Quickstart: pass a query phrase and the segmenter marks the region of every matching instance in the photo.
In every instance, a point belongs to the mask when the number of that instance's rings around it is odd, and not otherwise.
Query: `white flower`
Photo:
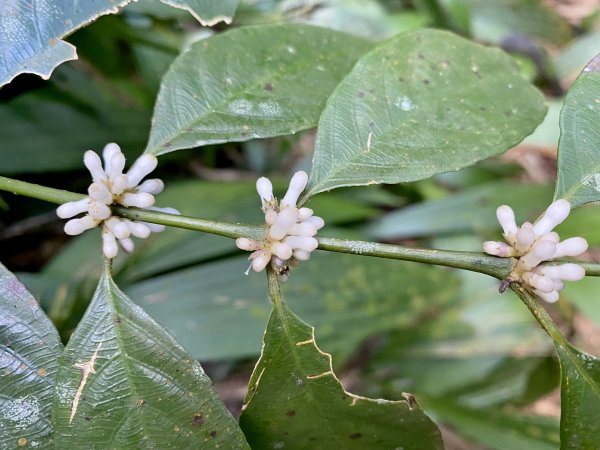
[[[254,252],[250,255],[251,265],[248,269],[247,275],[250,267],[257,272],[261,271],[270,263],[283,279],[287,279],[287,275],[290,265],[295,265],[300,261],[307,261],[310,257],[310,253],[316,249],[318,245],[315,235],[325,224],[323,219],[313,215],[312,209],[303,207],[299,209],[296,205],[298,198],[308,183],[308,176],[303,170],[294,174],[290,182],[289,187],[283,199],[279,202],[273,197],[273,188],[270,180],[264,177],[258,179],[256,185],[257,191],[260,197],[267,227],[265,237],[262,242],[247,238],[240,238],[236,240],[236,244],[240,249]]]
[[[588,246],[587,241],[581,237],[573,237],[561,242],[558,234],[551,230],[566,219],[570,211],[570,202],[561,199],[552,203],[538,220],[533,224],[526,222],[518,228],[516,224],[513,210],[507,205],[500,206],[497,210],[497,218],[503,229],[503,235],[508,243],[492,241],[488,241],[483,244],[484,251],[489,254],[501,257],[513,257],[518,259],[507,280],[520,282],[529,290],[544,300],[551,303],[555,302],[560,298],[558,293],[564,286],[563,280],[572,281],[579,280],[585,276],[585,270],[580,266],[572,263],[557,265],[539,265],[543,262],[566,256],[578,256],[587,250]]]
[[[157,160],[155,156],[146,154],[139,157],[124,175],[125,157],[116,143],[108,143],[103,150],[103,165],[100,157],[89,149],[84,155],[84,163],[92,175],[92,182],[88,189],[88,197],[78,201],[65,203],[57,208],[57,215],[61,218],[70,218],[82,213],[86,213],[82,217],[69,220],[63,228],[68,235],[76,235],[102,224],[103,253],[108,258],[115,258],[118,252],[117,241],[126,252],[133,252],[134,244],[130,237],[146,238],[153,232],[163,231],[165,226],[135,221],[124,218],[112,216],[111,205],[118,205],[156,210],[176,214],[180,213],[172,208],[154,208],[154,195],[163,191],[164,183],[159,179],[149,179],[140,184],[143,178],[156,168]]]

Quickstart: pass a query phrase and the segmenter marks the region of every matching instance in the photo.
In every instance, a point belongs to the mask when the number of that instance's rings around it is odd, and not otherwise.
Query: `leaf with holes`
[[[421,30],[400,35],[378,46],[360,59],[350,74],[344,79],[331,96],[320,119],[312,170],[305,199],[319,192],[343,186],[406,182],[425,178],[434,174],[463,168],[487,157],[506,151],[532,132],[545,116],[544,96],[521,76],[515,61],[498,49],[483,47],[444,31]]]
[[[58,368],[58,361],[62,348],[56,329],[40,308],[37,302],[13,274],[0,264],[0,428],[0,449],[12,449],[24,446],[46,448],[51,447],[52,426],[49,419],[54,383]]]
[[[341,32],[299,24],[284,24],[240,28],[194,43],[189,50],[178,57],[165,76],[157,99],[149,142],[145,151],[157,155],[180,149],[202,146],[207,144],[289,134],[315,126],[328,96],[339,82],[349,71],[358,58],[372,46],[370,42]]]
[[[555,342],[561,367],[561,449],[600,449],[600,422],[598,418],[600,414],[600,360],[590,355],[581,352],[569,344]]]
[[[351,394],[345,391],[332,369],[331,355],[321,352],[315,341],[314,328],[301,321],[281,300],[276,274],[269,272],[269,286],[273,307],[265,333],[263,351],[250,380],[248,393],[243,408],[240,424],[252,448],[319,449],[341,448],[348,449],[400,448],[406,449],[443,449],[439,430],[423,412],[411,394],[404,394],[405,399],[400,401],[375,400]]]
[[[114,283],[109,272],[106,266],[89,308],[71,338],[63,354],[57,378],[53,409],[56,448],[178,448],[213,449],[217,447],[232,449],[248,449],[246,441],[238,426],[216,394],[202,368],[165,330],[125,296]]]
[[[561,135],[559,140],[558,161],[558,172],[555,199],[562,198],[569,200],[573,206],[600,200],[600,53],[586,66],[569,91],[565,99],[560,118]]]

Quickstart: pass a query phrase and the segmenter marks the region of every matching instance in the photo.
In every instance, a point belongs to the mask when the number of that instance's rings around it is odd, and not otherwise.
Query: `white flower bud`
[[[156,157],[148,154],[144,154],[137,159],[127,173],[128,179],[128,187],[132,188],[138,185],[143,178],[150,173],[157,167],[158,161]]]
[[[130,207],[147,208],[153,204],[155,200],[151,194],[140,192],[142,193],[127,193],[123,194],[121,203],[123,206]]]
[[[143,192],[154,195],[158,194],[163,191],[164,187],[163,181],[159,179],[150,179],[145,181],[140,185],[138,187],[138,192]]]
[[[163,225],[146,222],[140,222],[142,223],[148,227],[152,233],[159,233],[165,230],[166,228],[167,227]]]
[[[566,240],[557,244],[555,253],[553,257],[556,258],[567,256],[577,256],[583,253],[587,250],[588,246],[587,242],[584,238],[580,237],[573,237]]]
[[[564,287],[565,286],[563,281],[558,279],[554,279],[553,282],[554,282],[555,290],[558,291],[562,290]]]
[[[312,216],[310,217],[303,222],[308,223],[312,224],[317,230],[318,230],[324,227],[325,223],[323,219],[321,217],[317,216]]]
[[[128,253],[132,253],[134,250],[135,246],[134,242],[130,238],[126,238],[126,239],[119,240],[119,243],[124,250]]]
[[[279,213],[276,221],[269,230],[269,237],[273,240],[280,240],[284,238],[289,231],[296,223],[298,215],[298,210],[295,208],[283,208]]]
[[[549,293],[555,289],[555,284],[553,280],[549,277],[532,272],[525,272],[522,277],[523,281],[533,288],[538,290],[542,292]]]
[[[114,217],[112,217],[104,222],[109,231],[118,239],[124,239],[129,237],[131,233],[130,229],[125,219],[121,219]]]
[[[267,203],[273,200],[273,189],[272,184],[269,179],[265,177],[262,177],[257,180],[256,184],[256,188],[259,195],[261,199],[263,206]]]
[[[585,270],[580,266],[576,264],[572,263],[565,263],[567,264],[555,265],[545,265],[539,269],[539,272],[546,276],[556,280],[576,281],[582,279],[585,275]]]
[[[170,207],[161,207],[151,206],[146,208],[146,209],[159,212],[176,215],[181,215],[180,211],[174,208]]]
[[[151,234],[151,229],[146,225],[142,223],[128,220],[127,223],[129,229],[132,235],[139,238],[146,238]]]
[[[106,168],[108,168],[110,164],[110,161],[115,154],[122,153],[120,148],[118,144],[114,143],[109,143],[104,146],[102,154],[103,154],[104,166]]]
[[[253,239],[245,238],[239,238],[237,239],[236,240],[236,245],[239,249],[249,251],[254,251],[259,250],[261,246],[259,242]]]
[[[552,242],[557,243],[560,241],[560,238],[557,232],[551,232],[549,233],[544,234],[537,239],[542,240],[548,240]]]
[[[318,246],[318,242],[315,238],[311,237],[295,236],[288,236],[282,241],[293,249],[303,250],[307,252],[311,252],[315,250]]]
[[[306,172],[302,171],[297,171],[292,177],[290,181],[289,187],[285,195],[280,204],[281,208],[285,208],[289,206],[295,207],[298,199],[303,190],[305,189],[308,181],[308,176]]]
[[[111,183],[111,190],[112,194],[116,195],[120,195],[127,189],[128,185],[128,180],[127,175],[123,174],[120,174],[112,179]]]
[[[546,240],[538,240],[533,245],[527,254],[521,257],[519,261],[519,265],[527,270],[531,270],[537,266],[542,262],[552,258],[555,252],[556,246],[554,242]]]
[[[95,227],[99,223],[87,214],[81,218],[72,219],[65,223],[64,229],[65,233],[69,235],[77,235],[82,233],[87,230]]]
[[[298,223],[293,226],[290,230],[288,234],[293,235],[302,236],[306,236],[310,237],[317,234],[317,230],[315,226],[306,222]]]
[[[570,213],[570,203],[563,199],[561,199],[554,202],[550,205],[542,216],[534,225],[534,230],[536,237],[538,237],[551,231],[556,226],[564,221]]]
[[[305,207],[303,207],[298,209],[298,221],[303,222],[310,218],[313,214],[313,210],[309,208]]]
[[[554,290],[548,293],[537,290],[534,290],[534,293],[543,300],[549,303],[554,303],[558,301],[559,300],[559,296],[558,291]]]
[[[283,260],[287,260],[291,258],[292,254],[292,250],[290,246],[289,247],[286,243],[278,242],[274,242],[271,246],[271,252],[279,258]]]
[[[88,214],[94,219],[99,221],[104,220],[110,217],[112,213],[110,208],[106,204],[93,200],[89,202],[88,210]]]
[[[252,257],[252,267],[255,272],[259,272],[265,269],[266,266],[269,262],[271,258],[271,253],[263,251],[258,251],[256,255]]]
[[[278,214],[276,211],[269,209],[265,214],[265,222],[269,225],[274,225],[277,220]]]
[[[84,153],[84,164],[89,171],[92,177],[93,182],[99,182],[107,178],[107,176],[104,170],[99,156],[94,152],[89,150]]]
[[[518,252],[523,253],[527,252],[535,240],[535,235],[532,224],[526,221],[518,230],[516,234],[516,240],[515,247]]]
[[[513,210],[507,205],[503,205],[498,207],[496,212],[497,218],[503,230],[505,236],[515,235],[518,229],[515,220],[515,216]]]
[[[303,250],[297,249],[293,251],[293,256],[296,260],[301,261],[306,261],[310,259],[310,252],[305,251]]]
[[[110,205],[113,201],[113,195],[104,183],[98,182],[93,182],[88,188],[88,194],[91,199],[98,202],[102,203],[106,205]]]
[[[112,259],[116,257],[118,253],[118,249],[116,240],[114,235],[110,231],[104,230],[102,233],[103,248],[103,252],[106,258]]]
[[[516,255],[514,248],[503,242],[493,241],[486,241],[483,245],[483,249],[485,253],[496,256],[503,257],[508,257]]]
[[[108,167],[104,167],[107,175],[112,180],[123,174],[123,170],[125,166],[125,157],[122,152],[118,152],[111,157]]]
[[[90,201],[88,197],[80,200],[66,203],[61,205],[57,208],[56,212],[59,218],[70,218],[76,215],[87,211],[88,207]]]

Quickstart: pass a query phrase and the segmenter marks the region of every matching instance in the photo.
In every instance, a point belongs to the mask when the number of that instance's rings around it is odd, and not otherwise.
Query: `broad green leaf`
[[[158,155],[179,149],[203,146],[212,143],[249,140],[255,138],[289,134],[315,126],[328,96],[361,55],[372,46],[369,41],[331,30],[296,24],[283,24],[239,28],[195,43],[184,53],[177,58],[164,78],[156,103],[152,127],[146,152]]]
[[[33,0],[29,2],[6,2],[0,9],[0,41],[4,47],[0,57],[0,86],[8,83],[16,76],[22,73],[34,73],[45,79],[49,78],[54,68],[65,61],[77,59],[76,47],[61,39],[67,35],[102,15],[118,13],[118,9],[132,0],[103,0],[83,2],[58,2],[51,0]]]
[[[18,173],[44,172],[74,169],[83,169],[83,152],[90,148],[99,150],[108,142],[118,142],[127,156],[132,157],[139,152],[147,136],[150,111],[134,99],[138,93],[134,87],[121,85],[118,96],[104,85],[75,67],[63,66],[57,70],[53,80],[43,88],[24,93],[0,104],[0,135],[13,145],[0,147],[0,173],[7,175]]]
[[[320,120],[312,169],[306,198],[323,191],[343,186],[406,182],[426,178],[434,174],[459,169],[511,148],[534,130],[544,117],[545,111],[542,95],[520,75],[514,61],[500,50],[481,46],[444,31],[422,30],[400,35],[378,46],[360,59],[352,71],[336,89],[329,99]]]
[[[220,22],[231,23],[236,9],[240,0],[159,0],[162,2],[171,6],[189,11],[203,26],[212,26]]]
[[[57,378],[52,415],[57,448],[147,448],[244,449],[249,448],[241,431],[216,394],[202,368],[164,329],[124,295],[114,283],[106,267],[92,302],[63,353]]]
[[[253,448],[318,449],[372,449],[377,448],[432,449],[443,448],[439,430],[423,412],[411,394],[404,394],[404,400],[399,401],[375,400],[351,394],[345,390],[333,371],[331,356],[320,350],[315,339],[315,329],[298,318],[283,302],[278,294],[272,294],[273,307],[265,333],[262,353],[251,378],[240,421],[240,425]]]
[[[287,301],[296,311],[316,326],[323,348],[343,363],[365,337],[397,327],[408,327],[420,322],[421,318],[448,302],[456,292],[458,282],[453,275],[440,269],[412,263],[317,252],[308,264],[304,264],[293,270],[287,283],[283,286]],[[223,261],[181,271],[135,284],[128,290],[128,294],[154,317],[174,333],[177,339],[193,351],[195,356],[203,360],[228,359],[258,355],[262,333],[269,311],[262,277],[252,274],[246,278],[243,273],[248,264],[245,257]]]
[[[586,66],[569,91],[565,99],[560,119],[561,135],[559,142],[558,159],[558,171],[555,198],[563,198],[569,200],[573,206],[600,200],[600,54]]]
[[[370,365],[370,370],[375,373],[384,373],[392,380],[401,380],[401,388],[435,397],[446,396],[458,391],[471,388],[503,364],[507,357],[517,354],[521,356],[545,356],[551,348],[545,335],[537,328],[531,315],[512,292],[498,293],[498,282],[480,274],[462,271],[458,274],[463,282],[460,290],[451,300],[441,304],[429,315],[426,323],[418,322],[393,330],[376,352]],[[502,395],[507,395],[507,388],[512,392],[521,392],[526,381],[514,379],[512,384],[503,388]]]
[[[517,449],[538,450],[557,450],[560,441],[558,421],[550,417],[535,416],[518,413],[513,410],[502,410],[490,408],[481,409],[468,407],[452,401],[446,398],[432,399],[423,400],[423,404],[427,409],[431,409],[445,424],[449,425],[462,435],[490,449],[499,450],[513,450]]]
[[[470,7],[471,30],[474,38],[481,41],[501,43],[510,48],[512,39],[516,48],[512,49],[518,52],[524,42],[522,36],[520,42],[515,42],[518,37],[523,35],[544,40],[556,44],[564,44],[571,38],[572,34],[568,22],[542,0],[467,0]],[[529,42],[530,47],[534,44]]]
[[[57,331],[41,309],[37,302],[13,274],[0,264],[0,431],[0,449],[31,448],[50,448],[52,428],[49,418],[55,378],[58,370],[58,361],[62,348]]]
[[[501,231],[495,212],[498,206],[508,203],[515,211],[516,215],[520,221],[533,220],[541,213],[552,197],[552,188],[547,185],[526,185],[508,181],[499,181],[476,186],[444,198],[420,203],[396,210],[381,217],[367,228],[367,233],[377,239],[389,240],[428,236],[437,236],[453,233],[478,232]]]
[[[131,0],[100,0],[81,2],[58,2],[54,0],[33,0],[27,3],[17,2],[8,2],[0,8],[0,40],[3,44],[3,51],[0,57],[0,86],[7,84],[20,73],[34,73],[48,80],[55,67],[66,61],[78,59],[75,46],[63,40],[64,37],[104,15],[117,13],[119,9],[131,2]],[[230,24],[239,0],[160,0],[164,3],[177,8],[187,10],[204,25],[211,26],[222,21]]]
[[[600,423],[598,416],[600,409],[600,360],[592,356],[579,351],[566,342],[556,344],[561,366],[562,377],[561,390],[561,449],[565,450],[588,449],[595,449],[600,448]]]

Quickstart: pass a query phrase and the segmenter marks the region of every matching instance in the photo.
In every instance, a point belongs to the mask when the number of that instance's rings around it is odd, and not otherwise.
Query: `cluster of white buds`
[[[95,152],[88,150],[84,155],[84,163],[92,175],[92,182],[88,189],[88,196],[82,200],[65,203],[58,207],[57,214],[60,218],[71,218],[82,213],[86,213],[82,217],[69,220],[65,225],[64,230],[68,235],[76,235],[102,224],[103,253],[109,259],[115,258],[118,252],[117,241],[126,252],[133,252],[134,246],[131,236],[146,238],[153,232],[161,232],[166,228],[162,225],[140,222],[113,216],[110,205],[118,205],[150,209],[175,214],[180,214],[176,209],[151,207],[155,202],[154,195],[163,191],[164,183],[159,179],[149,179],[141,183],[139,182],[157,167],[157,158],[152,155],[142,155],[134,163],[127,173],[122,173],[125,166],[125,157],[116,143],[108,143],[103,150],[104,167],[100,158]]]
[[[535,224],[526,222],[518,228],[516,224],[513,210],[507,205],[500,206],[497,210],[497,218],[503,229],[503,235],[508,243],[492,241],[488,241],[483,244],[483,248],[486,253],[497,256],[518,258],[508,280],[521,282],[526,288],[545,301],[552,303],[559,299],[558,291],[564,288],[564,281],[574,281],[579,280],[585,276],[585,271],[581,266],[571,263],[556,265],[539,265],[543,262],[566,256],[572,257],[580,255],[588,249],[587,241],[581,237],[575,237],[567,239],[561,242],[558,234],[551,230],[566,219],[570,211],[570,203],[562,199],[553,202]]]
[[[264,240],[260,242],[256,240],[247,238],[240,238],[236,240],[237,247],[243,250],[253,251],[249,258],[252,262],[245,274],[249,274],[250,266],[255,272],[260,272],[270,263],[282,278],[286,281],[289,267],[295,265],[300,261],[308,260],[312,251],[316,249],[318,245],[315,235],[324,225],[324,220],[320,217],[313,215],[313,210],[305,207],[297,208],[296,203],[301,193],[306,187],[308,180],[307,172],[299,171],[294,174],[290,182],[289,187],[283,199],[279,202],[273,197],[273,188],[269,179],[262,177],[257,180],[256,187],[262,202],[262,209],[265,214],[265,220],[267,228]]]

